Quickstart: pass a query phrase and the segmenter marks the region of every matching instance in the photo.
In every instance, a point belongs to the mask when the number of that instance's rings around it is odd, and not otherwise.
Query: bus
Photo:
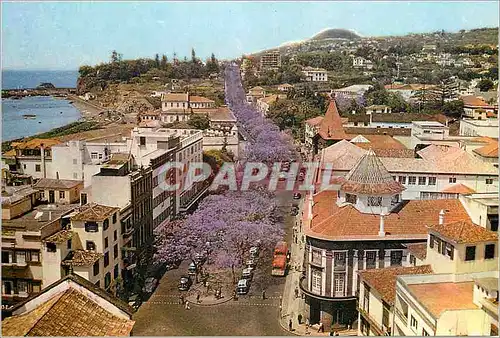
[[[283,242],[278,242],[274,250],[274,254],[272,266],[272,270],[271,274],[274,276],[285,276],[287,268],[288,262],[287,256],[288,254],[288,247],[286,242],[282,241]]]

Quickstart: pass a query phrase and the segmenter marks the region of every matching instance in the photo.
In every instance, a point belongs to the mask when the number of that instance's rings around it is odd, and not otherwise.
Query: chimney
[[[378,231],[379,238],[380,237],[385,237],[384,220],[384,215],[382,211],[380,214],[379,233]]]
[[[439,225],[443,225],[444,223],[444,217],[445,213],[443,209],[442,209],[439,214]]]

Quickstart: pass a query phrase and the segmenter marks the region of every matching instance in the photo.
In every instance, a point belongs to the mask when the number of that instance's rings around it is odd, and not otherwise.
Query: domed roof
[[[372,149],[370,149],[356,164],[346,176],[339,189],[345,192],[370,195],[393,195],[401,193],[405,188],[402,184],[394,180]]]

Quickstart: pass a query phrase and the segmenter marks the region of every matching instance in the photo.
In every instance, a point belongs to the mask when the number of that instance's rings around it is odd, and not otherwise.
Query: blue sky
[[[170,59],[175,51],[179,57],[190,56],[191,47],[195,48],[198,56],[206,59],[213,51],[219,58],[235,58],[243,54],[277,46],[285,42],[306,39],[326,27],[351,29],[364,36],[401,35],[412,32],[428,32],[442,29],[449,31],[482,27],[498,27],[498,1],[480,2],[467,1],[461,2],[362,2],[144,2],[48,2],[2,3],[2,61],[4,69],[76,69],[81,65],[107,61],[113,48],[123,54],[124,58],[151,57],[156,53],[166,54]]]

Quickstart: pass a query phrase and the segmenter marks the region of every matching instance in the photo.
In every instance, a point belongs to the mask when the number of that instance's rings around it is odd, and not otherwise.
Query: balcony
[[[128,238],[129,237],[133,234],[135,230],[134,227],[129,227],[131,228],[125,229],[125,232],[121,235],[125,238]]]
[[[28,266],[28,264],[25,260],[25,262],[18,262],[2,263],[2,266],[5,267],[22,268],[24,268]]]
[[[399,319],[406,325],[407,325],[408,321],[408,320],[407,316],[404,315],[401,311],[401,310],[396,307],[395,306],[395,311]]]
[[[384,330],[381,326],[374,318],[370,316],[368,312],[367,312],[363,309],[359,307],[358,306],[358,310],[361,315],[370,325],[370,330],[374,331],[376,334],[380,336],[385,335]]]

